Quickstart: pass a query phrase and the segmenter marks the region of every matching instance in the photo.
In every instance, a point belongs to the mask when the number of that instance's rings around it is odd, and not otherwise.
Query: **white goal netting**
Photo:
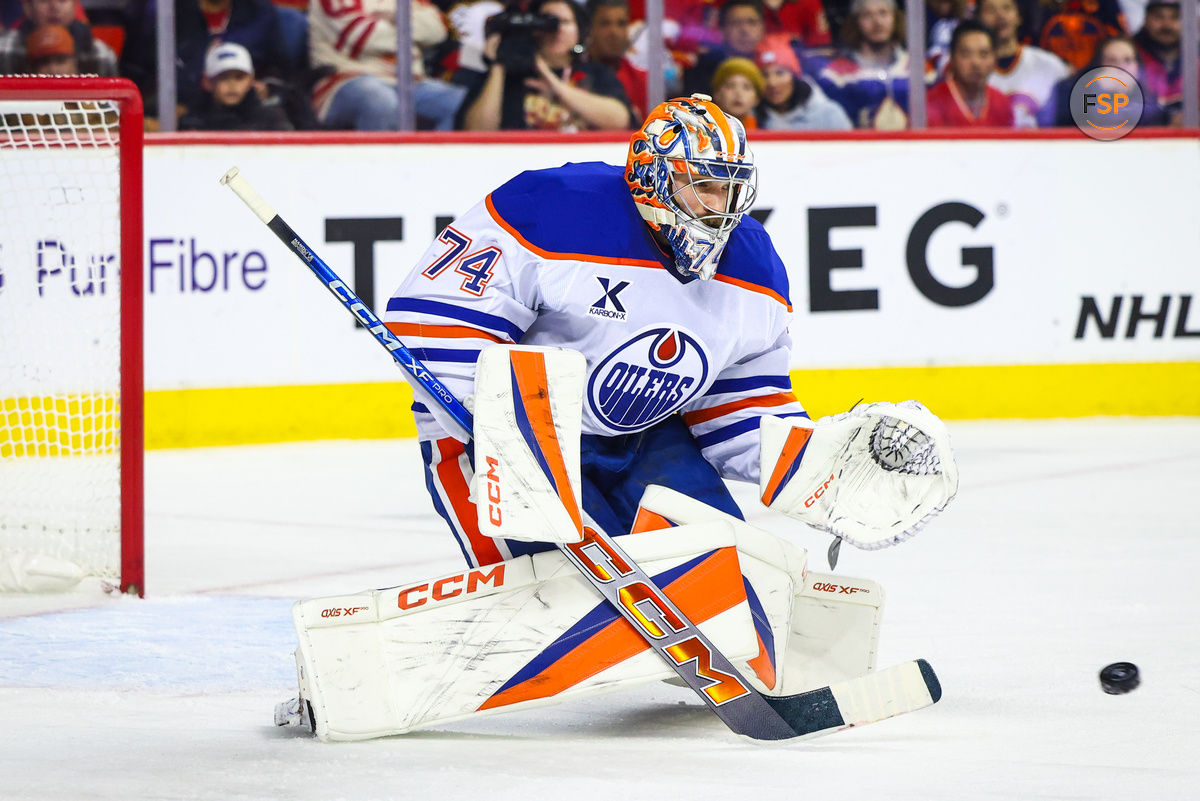
[[[119,585],[121,577],[121,221],[119,105],[115,100],[7,100],[0,90],[0,330],[0,591],[62,589],[89,575]]]

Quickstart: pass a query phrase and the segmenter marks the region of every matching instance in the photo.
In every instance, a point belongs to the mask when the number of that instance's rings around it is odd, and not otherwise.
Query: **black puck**
[[[1101,670],[1099,676],[1101,686],[1105,693],[1116,695],[1128,693],[1140,685],[1139,668],[1131,662],[1116,662],[1108,665]]]

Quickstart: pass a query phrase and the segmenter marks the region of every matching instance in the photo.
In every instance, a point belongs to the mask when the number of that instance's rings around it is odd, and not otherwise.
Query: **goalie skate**
[[[298,695],[277,704],[274,711],[274,722],[277,727],[307,727],[311,733],[315,733],[315,725],[310,704]]]
[[[277,704],[274,711],[274,724],[279,727],[294,726],[303,726],[308,728],[310,732],[315,734],[316,730],[315,718],[311,703],[307,699],[307,676],[301,653],[298,648],[295,653],[299,690],[297,695]]]

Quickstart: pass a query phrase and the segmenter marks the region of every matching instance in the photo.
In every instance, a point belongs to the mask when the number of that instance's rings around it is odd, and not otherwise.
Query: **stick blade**
[[[851,727],[879,721],[930,706],[942,697],[941,684],[927,660],[918,659],[825,687],[787,697],[766,697],[767,702],[789,723],[799,738],[820,736]]]

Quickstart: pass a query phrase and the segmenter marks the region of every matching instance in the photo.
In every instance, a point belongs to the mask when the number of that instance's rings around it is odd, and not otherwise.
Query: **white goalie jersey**
[[[1069,70],[1063,61],[1050,52],[1031,46],[1021,46],[1007,70],[998,69],[990,78],[988,83],[1008,95],[1013,107],[1016,126],[1022,128],[1037,128],[1037,115],[1051,95],[1057,83],[1069,75]]]
[[[759,421],[761,416],[804,417],[805,411],[792,393],[789,375],[789,305],[786,272],[761,225],[747,216],[733,232],[714,281],[683,280],[654,242],[633,204],[621,167],[592,162],[523,173],[495,191],[445,229],[388,302],[383,321],[459,398],[471,395],[478,352],[493,342],[564,347],[580,351],[587,363],[582,433],[613,437],[643,431],[680,411],[706,457],[725,477],[757,482],[759,471]],[[438,423],[439,410],[413,406],[421,439],[443,439],[452,428]]]

